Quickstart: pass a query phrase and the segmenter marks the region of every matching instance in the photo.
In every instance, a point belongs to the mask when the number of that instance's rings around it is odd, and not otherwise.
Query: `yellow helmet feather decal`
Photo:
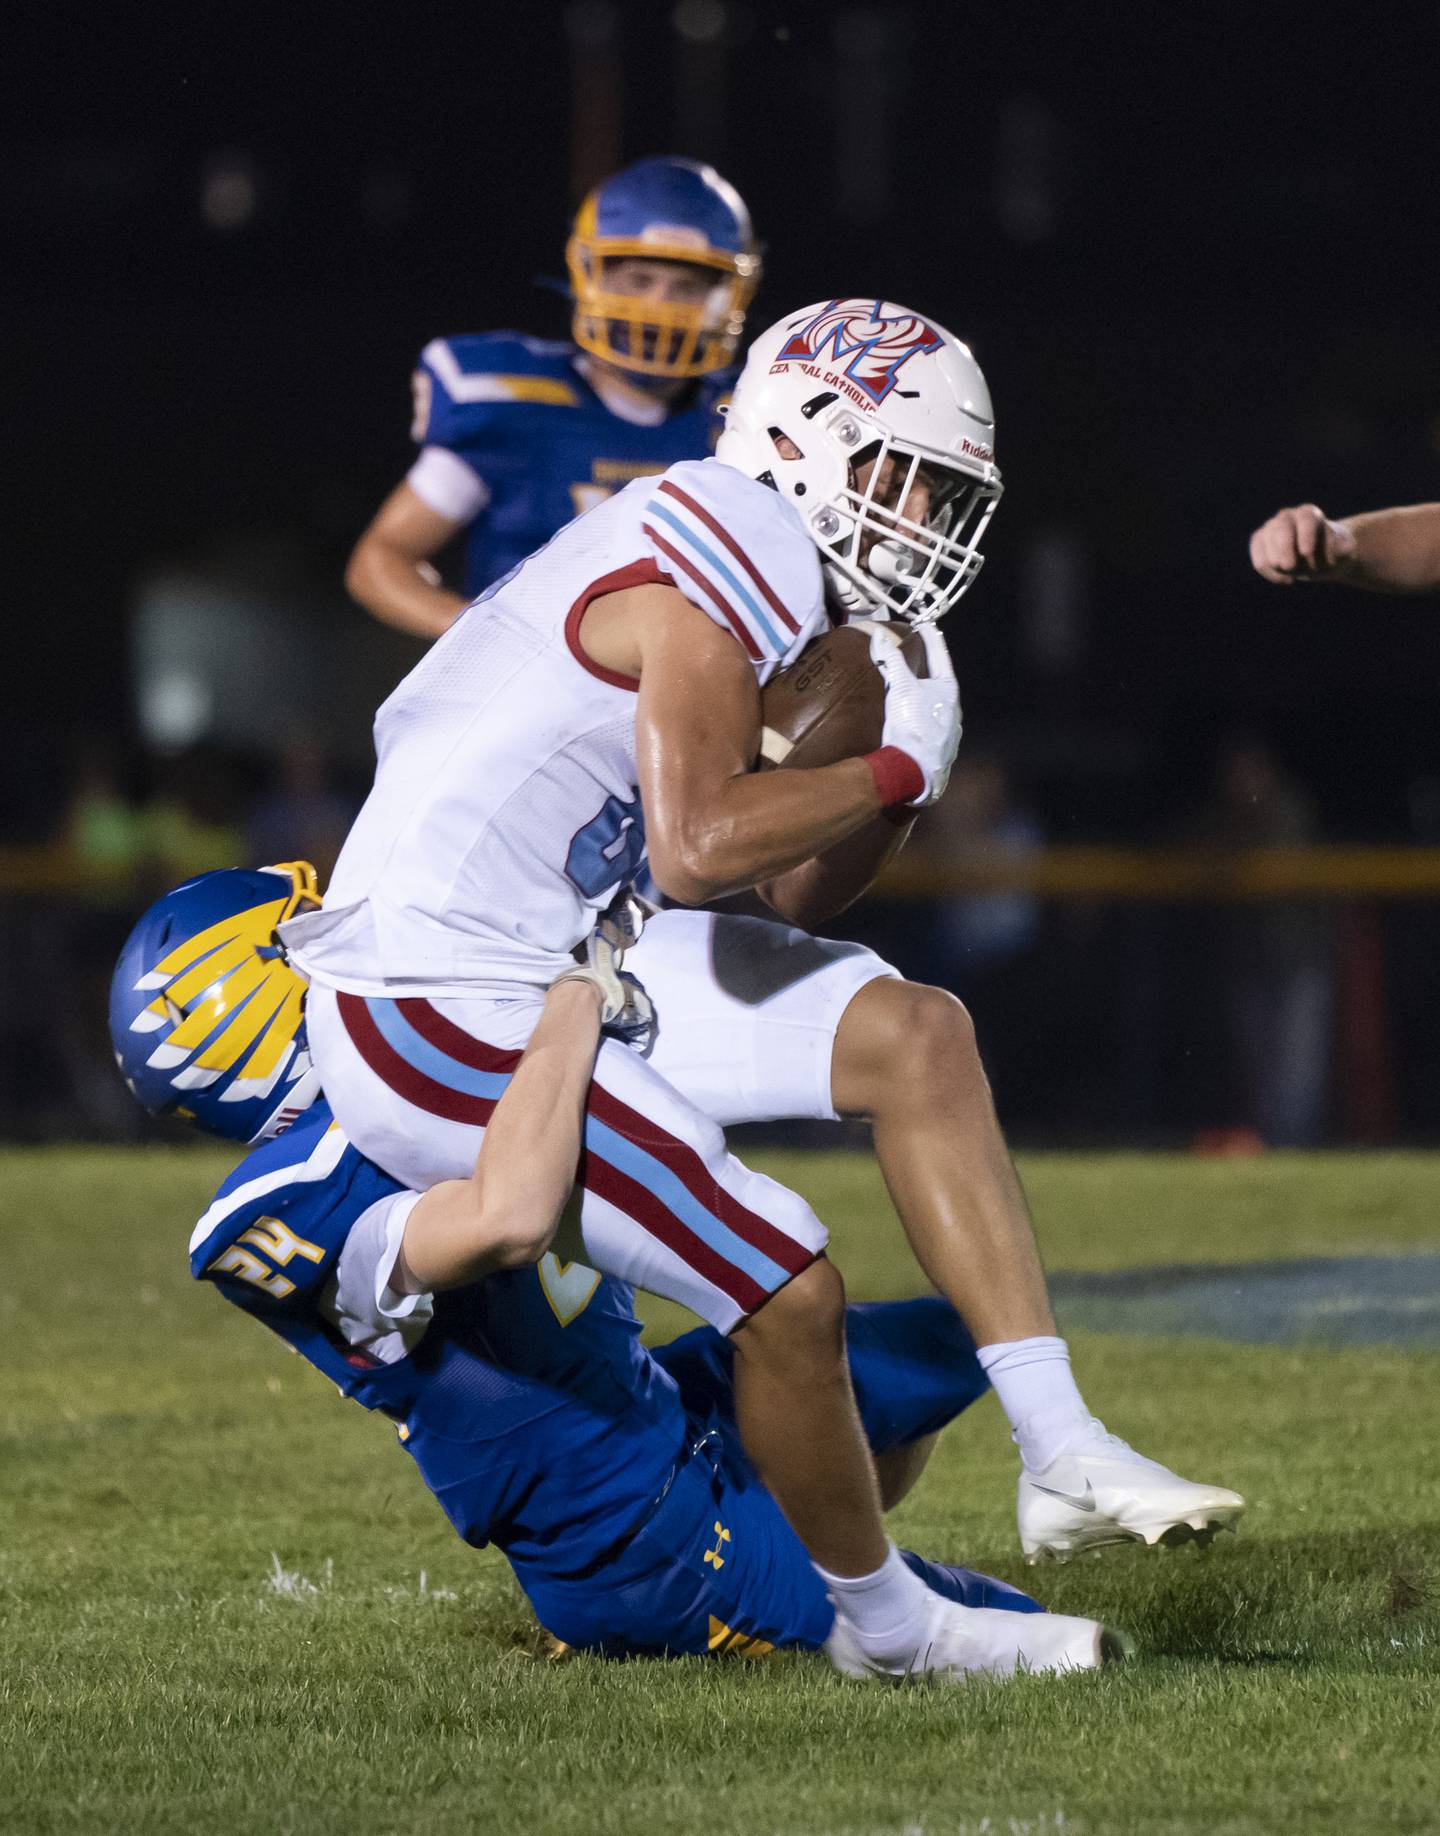
[[[296,985],[292,972],[283,971],[285,980],[273,976],[241,1014],[233,1027],[226,1029],[226,1069],[236,1065],[249,1053],[241,1067],[237,1083],[263,1079],[280,1066],[285,1052],[293,1043],[303,1004],[303,989]],[[208,1047],[198,1062],[209,1063]]]
[[[117,1061],[132,1090],[152,1112],[187,1114],[222,1136],[254,1142],[280,1131],[314,1099],[319,1085],[305,1042],[305,981],[289,964],[276,931],[289,917],[320,904],[317,876],[308,863],[292,862],[256,870],[240,869],[198,876],[153,906],[133,932],[112,988],[111,1026]]]
[[[163,990],[130,1025],[134,1032],[158,1031],[178,1012],[182,1017],[146,1062],[157,1069],[172,1069],[194,1061],[174,1079],[180,1088],[203,1088],[248,1057],[232,1100],[240,1100],[273,1083],[293,1053],[294,1035],[302,1010],[303,986],[272,947],[275,929],[303,903],[319,899],[315,871],[306,863],[288,863],[281,869],[292,877],[288,894],[228,917],[182,942],[136,983],[137,990]]]

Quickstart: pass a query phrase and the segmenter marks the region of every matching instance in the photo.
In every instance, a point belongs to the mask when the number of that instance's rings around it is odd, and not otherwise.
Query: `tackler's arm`
[[[604,992],[593,980],[567,975],[551,988],[535,1030],[488,1123],[474,1173],[469,1179],[444,1181],[427,1191],[409,1214],[391,1285],[403,1293],[436,1292],[469,1284],[497,1270],[534,1264],[546,1252],[572,1194],[582,1143],[585,1107],[605,1010]]]

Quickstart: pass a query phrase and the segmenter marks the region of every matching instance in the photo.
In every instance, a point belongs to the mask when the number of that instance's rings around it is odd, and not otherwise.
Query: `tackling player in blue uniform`
[[[713,169],[681,158],[652,158],[621,171],[591,192],[578,211],[566,252],[574,300],[571,344],[501,332],[436,339],[425,347],[416,371],[413,437],[422,449],[406,478],[387,499],[355,548],[345,577],[351,594],[380,619],[423,637],[437,637],[478,593],[542,545],[560,526],[629,481],[712,451],[719,431],[716,414],[762,265],[747,210],[737,193]],[[444,589],[430,560],[464,530],[463,594]]]
[[[833,1643],[834,1613],[808,1556],[747,1463],[734,1429],[730,1342],[707,1326],[651,1353],[642,1347],[630,1288],[550,1252],[536,1268],[514,1266],[566,1205],[586,1134],[586,1093],[603,1024],[629,1037],[648,1023],[644,993],[618,974],[606,936],[593,940],[589,964],[561,977],[488,1125],[475,1177],[415,1193],[401,1186],[351,1147],[315,1090],[304,1035],[303,984],[273,944],[274,925],[318,900],[312,870],[299,866],[203,875],[158,902],[132,932],[113,979],[111,1025],[119,1064],[142,1103],[258,1145],[224,1183],[190,1238],[191,1271],[278,1334],[361,1405],[384,1412],[462,1538],[504,1550],[541,1623],[563,1645],[613,1656],[703,1652],[748,1655]],[[925,1463],[935,1434],[988,1388],[970,1340],[948,1303],[931,1299],[849,1309],[847,1324],[855,1389],[888,1506],[905,1494]],[[994,1620],[995,1609],[1040,1615],[1038,1603],[999,1580],[906,1557],[932,1588]],[[1045,1614],[1032,1667],[1061,1669],[1047,1643],[1080,1623]],[[993,1666],[1002,1675],[1016,1668],[1010,1648]]]

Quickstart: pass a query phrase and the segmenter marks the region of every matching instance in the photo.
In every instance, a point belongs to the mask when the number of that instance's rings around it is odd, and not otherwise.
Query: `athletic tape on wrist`
[[[888,812],[899,806],[908,806],[925,793],[925,782],[923,773],[916,761],[897,746],[884,746],[863,756],[873,775],[878,795]]]

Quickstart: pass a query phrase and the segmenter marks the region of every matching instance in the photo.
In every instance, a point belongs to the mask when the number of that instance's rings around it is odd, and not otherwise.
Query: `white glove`
[[[882,746],[900,749],[916,764],[924,780],[923,794],[911,800],[912,807],[924,807],[937,801],[945,789],[961,736],[962,724],[958,685],[945,641],[934,622],[917,626],[925,651],[928,676],[918,677],[904,657],[902,645],[906,627],[865,621],[870,634],[870,656],[885,680],[885,701]]]

